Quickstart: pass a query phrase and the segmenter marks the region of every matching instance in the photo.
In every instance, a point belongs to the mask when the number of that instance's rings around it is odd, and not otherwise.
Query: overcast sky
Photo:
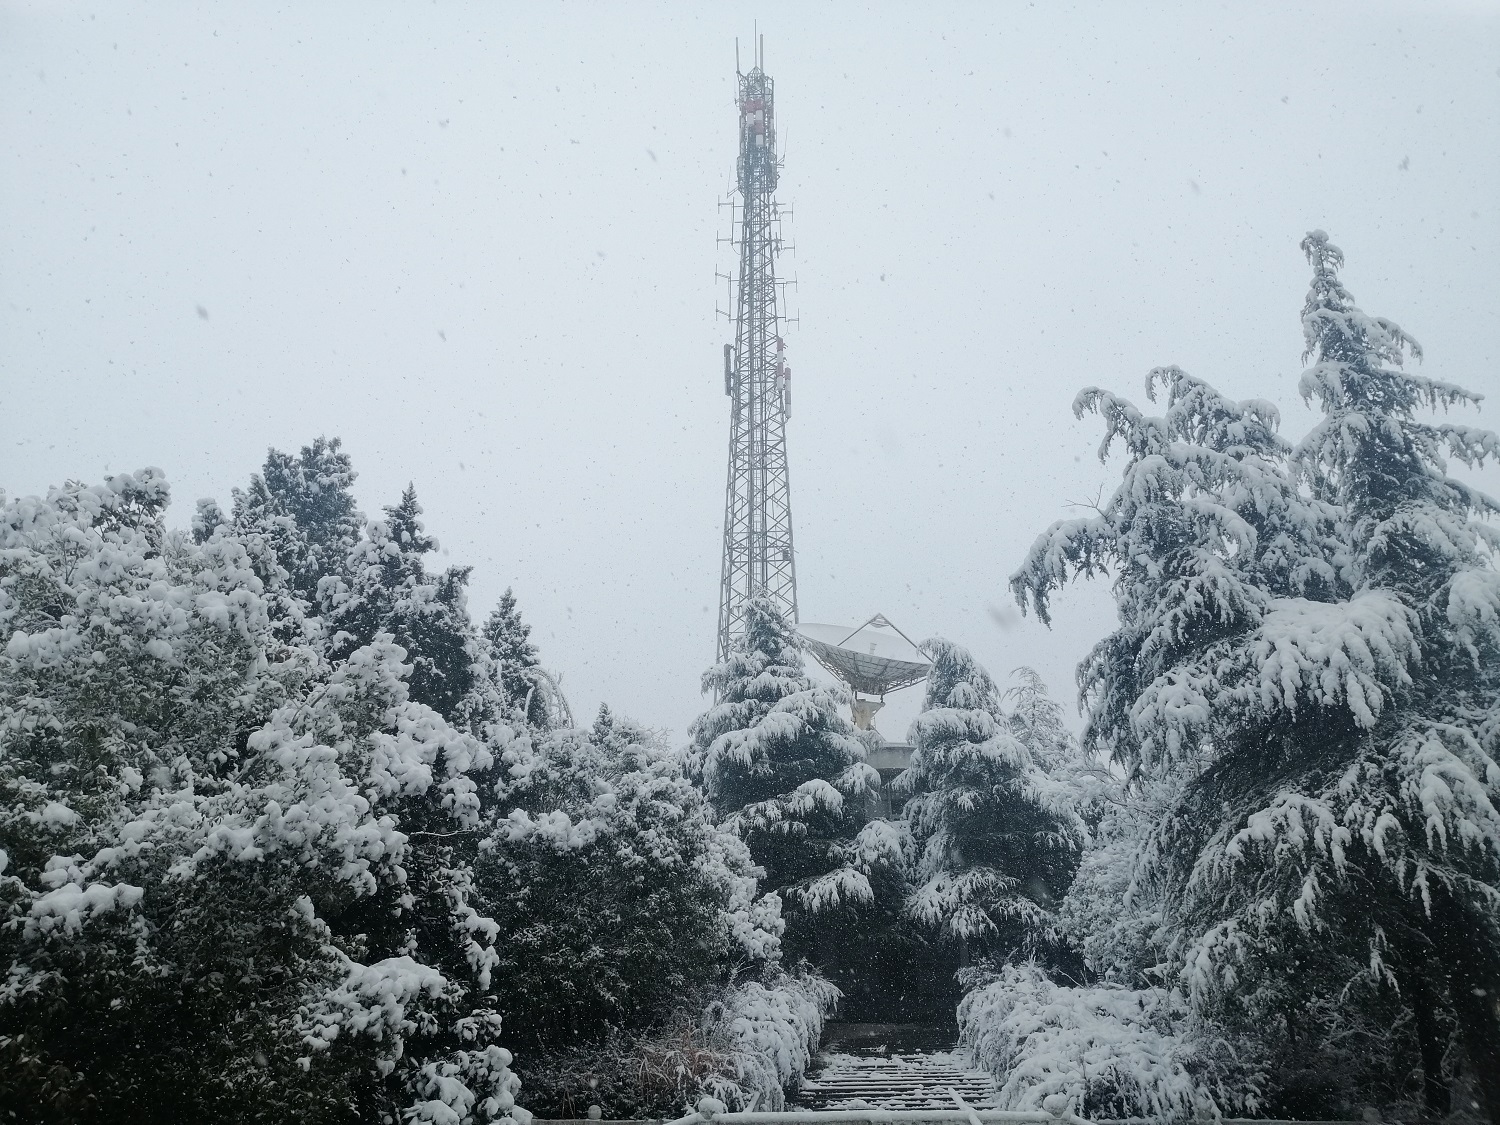
[[[292,451],[320,434],[341,436],[355,461],[361,507],[374,515],[412,481],[449,562],[471,564],[476,618],[510,585],[581,719],[600,702],[681,735],[702,704],[697,679],[713,653],[728,420],[722,388],[724,217],[735,157],[734,44],[758,20],[777,94],[794,277],[790,454],[802,617],[854,625],[880,610],[917,639],[938,632],[970,646],[997,675],[1030,662],[1073,711],[1073,665],[1114,620],[1104,586],[1065,597],[1052,632],[1014,614],[1005,583],[1035,536],[1119,477],[1095,458],[1101,425],[1068,409],[1079,387],[1098,383],[1139,397],[1149,367],[1176,362],[1235,396],[1275,400],[1294,439],[1313,421],[1296,392],[1307,269],[1296,244],[1308,228],[1325,227],[1349,257],[1344,279],[1367,312],[1396,319],[1427,348],[1424,372],[1500,398],[1500,7],[1495,4],[1081,5],[110,3],[0,2],[0,484],[11,496],[154,464],[173,482],[172,524],[187,525],[198,496],[228,502],[273,446]],[[880,724],[898,736],[918,702],[909,691]],[[1472,478],[1500,494],[1500,470]],[[1495,401],[1473,421],[1500,426]]]

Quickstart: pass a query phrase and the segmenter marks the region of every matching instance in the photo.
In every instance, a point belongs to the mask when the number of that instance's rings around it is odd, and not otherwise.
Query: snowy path
[[[994,1108],[996,1095],[993,1079],[977,1068],[964,1050],[896,1052],[886,1053],[873,1048],[826,1054],[796,1096],[794,1109],[870,1108],[891,1109],[957,1108],[950,1090],[955,1092],[974,1108]]]

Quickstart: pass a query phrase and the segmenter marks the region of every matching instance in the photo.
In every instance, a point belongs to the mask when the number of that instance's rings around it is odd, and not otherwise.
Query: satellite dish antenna
[[[853,627],[814,623],[801,623],[796,626],[807,648],[824,668],[850,688],[854,694],[852,706],[855,724],[861,729],[872,730],[874,715],[883,707],[885,693],[923,682],[933,666],[916,644],[881,614],[876,614],[861,625]],[[877,699],[860,698],[860,693]]]

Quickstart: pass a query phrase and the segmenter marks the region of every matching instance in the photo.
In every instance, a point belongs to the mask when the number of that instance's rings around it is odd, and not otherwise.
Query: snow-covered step
[[[885,1052],[869,1050],[825,1054],[817,1071],[806,1081],[795,1099],[799,1109],[871,1108],[890,1109],[955,1109],[954,1092],[973,1108],[994,1108],[997,1093],[991,1076],[975,1067],[966,1052],[959,1050],[928,1052]]]

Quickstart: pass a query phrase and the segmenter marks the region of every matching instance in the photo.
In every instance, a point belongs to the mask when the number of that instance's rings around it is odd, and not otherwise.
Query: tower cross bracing
[[[790,406],[790,372],[784,353],[781,287],[775,271],[780,244],[780,211],[774,196],[780,169],[776,148],[773,80],[763,72],[759,57],[749,74],[738,74],[739,144],[733,242],[740,258],[734,282],[734,343],[725,347],[725,391],[730,400],[730,441],[724,524],[717,655],[722,662],[744,630],[745,605],[755,593],[763,593],[790,623],[798,617],[786,434]]]

